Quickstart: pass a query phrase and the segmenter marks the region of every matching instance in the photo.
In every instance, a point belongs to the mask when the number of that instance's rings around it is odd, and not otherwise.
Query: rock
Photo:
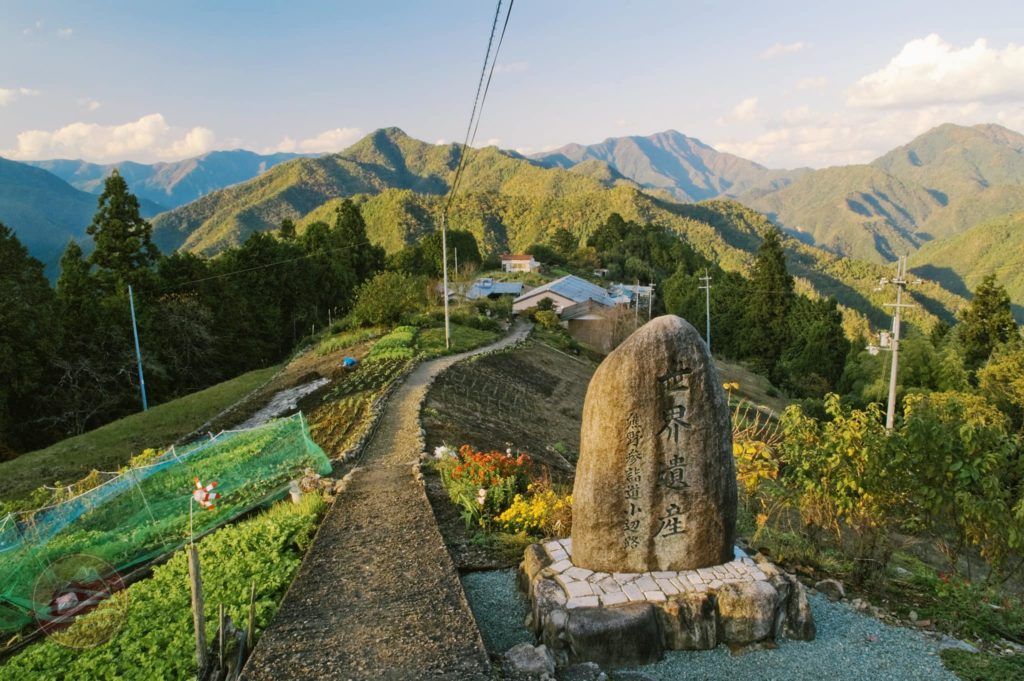
[[[772,635],[778,594],[776,590],[770,583],[762,581],[726,584],[717,593],[717,606],[719,617],[719,642],[735,646],[743,646],[758,642],[768,638]]]
[[[561,586],[551,578],[542,577],[536,580],[533,585],[532,612],[534,625],[532,629],[535,635],[539,635],[543,626],[544,616],[564,607],[567,600],[565,593]]]
[[[575,565],[602,572],[639,572],[688,570],[722,564],[733,558],[737,496],[729,407],[715,365],[703,340],[690,324],[677,316],[665,315],[648,322],[609,355],[598,368],[589,385],[584,406],[579,458],[574,487],[573,557]]]
[[[784,632],[788,638],[807,641],[813,640],[816,636],[816,627],[808,598],[806,589],[803,584],[795,580],[791,585],[791,592],[786,607],[786,620]]]
[[[912,610],[908,613],[908,619],[912,622],[916,622],[918,619],[918,614],[916,611]]]
[[[902,567],[898,566],[891,567],[891,572],[893,576],[899,579],[906,579],[912,576],[912,573],[908,570]]]
[[[562,681],[607,681],[608,678],[599,665],[593,662],[587,662],[569,666],[561,669],[558,678]]]
[[[503,665],[506,675],[516,678],[526,677],[531,678],[537,678],[554,675],[555,669],[555,664],[553,656],[544,645],[534,646],[528,643],[523,643],[515,646],[507,651],[503,656]]]
[[[674,650],[711,650],[717,645],[717,616],[714,596],[706,592],[702,593],[692,592],[672,597],[657,610],[666,648]]]
[[[944,634],[938,643],[939,650],[948,650],[946,649],[961,650],[970,653],[979,653],[979,649],[970,643],[954,638]]]
[[[780,571],[769,578],[769,583],[776,589],[777,597],[772,632],[772,639],[779,638],[784,635],[787,616],[787,608],[790,596],[794,588],[793,584],[798,583],[795,576],[785,572]]]
[[[548,555],[540,544],[531,544],[524,552],[524,559],[520,565],[519,582],[520,587],[524,592],[528,592],[529,586],[532,582],[533,578],[545,567],[549,565],[551,561]]]
[[[570,652],[570,661],[593,661],[604,667],[632,666],[653,663],[662,657],[663,649],[654,605],[646,603],[633,603],[612,608],[583,608],[570,611],[566,630]]]
[[[814,588],[826,596],[829,600],[834,602],[845,598],[845,591],[841,582],[834,579],[823,579],[814,584]]]

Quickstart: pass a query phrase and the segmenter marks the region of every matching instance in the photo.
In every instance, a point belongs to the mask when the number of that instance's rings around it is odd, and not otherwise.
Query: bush
[[[405,315],[419,311],[427,306],[427,280],[423,277],[391,271],[385,271],[376,275],[370,280],[359,287],[354,307],[351,316],[361,325],[376,325],[396,323]]]
[[[549,330],[554,330],[560,327],[560,321],[557,313],[551,310],[537,310],[533,316],[537,324],[542,328]]]
[[[468,526],[476,525],[484,529],[491,529],[496,518],[507,509],[517,495],[527,491],[533,470],[532,459],[524,453],[514,456],[509,452],[504,453],[496,451],[486,452],[476,451],[468,445],[463,445],[455,456],[444,455],[437,461],[436,466],[449,497],[461,510],[461,516]]]
[[[517,494],[509,507],[497,518],[498,524],[511,533],[524,533],[540,537],[567,536],[571,533],[572,513],[572,494],[560,494],[543,482],[529,484],[527,495]]]

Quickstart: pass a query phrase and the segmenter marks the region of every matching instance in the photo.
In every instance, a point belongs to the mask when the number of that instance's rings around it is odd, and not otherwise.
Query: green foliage
[[[1017,325],[1012,315],[1010,298],[1004,287],[996,282],[995,274],[990,274],[983,279],[976,289],[970,303],[963,312],[959,332],[965,351],[965,359],[969,368],[977,368],[987,360],[997,345],[1018,337]]]
[[[919,513],[915,518],[937,541],[953,571],[964,549],[974,545],[997,573],[1005,567],[1010,554],[1024,545],[1024,518],[1016,519],[1017,503],[1024,509],[1024,498],[1019,498],[1015,483],[1024,471],[1020,466],[1018,442],[1006,436],[1007,418],[982,397],[963,393],[946,392],[908,396],[905,402],[904,421],[898,436],[902,455],[896,462],[910,474],[908,493],[909,508]]]
[[[475,451],[468,445],[463,445],[457,452],[447,447],[441,447],[436,455],[435,467],[452,502],[459,507],[461,516],[467,526],[477,526],[486,530],[492,529],[499,516],[513,504],[517,494],[526,493],[533,474],[532,460],[525,454],[516,455],[494,451],[489,452]]]
[[[375,343],[367,356],[367,360],[391,360],[400,359],[411,360],[415,355],[415,340],[419,328],[412,326],[401,326],[396,328]]]
[[[1010,418],[1014,428],[1019,431],[1024,429],[1024,343],[1014,342],[999,346],[992,354],[988,362],[977,373],[979,390],[982,395]]]
[[[946,667],[952,671],[963,681],[1019,681],[1024,680],[1024,657],[1017,655],[1007,657],[991,653],[973,653],[961,650],[948,649],[940,652],[941,659]]]
[[[31,256],[10,229],[0,223],[0,462],[9,457],[14,447],[33,441],[31,422],[40,405],[39,395],[46,384],[51,358],[56,346],[57,320],[55,316],[54,295],[43,274],[43,265]]]
[[[542,329],[553,330],[560,327],[560,321],[557,313],[551,310],[538,310],[534,313],[533,317],[536,322]]]
[[[790,328],[787,323],[791,306],[795,297],[793,279],[786,266],[786,258],[779,233],[773,230],[767,232],[757,254],[751,273],[747,303],[747,338],[748,354],[753,357],[757,368],[772,380],[778,382],[781,376],[778,364],[787,344]]]
[[[418,311],[426,307],[428,283],[423,276],[405,274],[400,272],[386,271],[376,275],[358,289],[355,305],[352,311],[352,317],[357,323],[367,325],[380,325],[398,322],[404,316]]]
[[[135,583],[114,599],[127,602],[127,614],[114,638],[103,645],[79,651],[49,641],[39,642],[0,665],[0,675],[12,680],[48,678],[60,681],[84,678],[108,680],[134,678],[144,669],[147,678],[187,678],[195,675],[195,659],[186,554],[178,551],[166,564],[155,567],[151,578]],[[282,503],[256,517],[222,529],[201,540],[198,545],[204,581],[207,635],[211,641],[215,632],[218,608],[221,604],[235,623],[247,621],[250,585],[256,584],[256,630],[261,633],[268,625],[293,578],[326,505],[318,495],[306,495],[301,504]],[[74,624],[64,635],[70,642],[79,636],[87,636],[92,623],[119,609],[114,602],[103,605]]]
[[[316,351],[318,355],[324,356],[363,342],[369,340],[382,334],[383,330],[378,327],[370,327],[341,332],[324,339],[317,346]]]
[[[250,372],[203,390],[125,417],[83,434],[63,440],[46,448],[24,454],[12,461],[0,463],[0,499],[7,500],[18,498],[43,485],[60,485],[55,482],[77,480],[93,470],[115,470],[126,464],[133,455],[148,448],[162,446],[189,434],[255,389],[267,382],[277,370],[277,366]],[[47,493],[38,503],[28,505],[34,507],[48,502],[51,496]]]
[[[98,209],[86,231],[93,238],[95,248],[88,261],[114,278],[110,285],[137,284],[141,281],[139,272],[147,270],[158,258],[159,252],[151,240],[152,226],[141,217],[138,199],[129,192],[127,183],[115,168],[105,181],[104,189],[98,200]]]
[[[829,395],[824,402],[829,421],[820,422],[805,416],[797,406],[788,407],[782,417],[783,439],[779,450],[784,470],[779,482],[794,495],[794,503],[806,525],[820,528],[830,534],[833,541],[860,562],[859,569],[866,573],[886,563],[891,549],[889,538],[897,520],[891,511],[905,499],[905,485],[902,479],[901,453],[893,446],[882,425],[879,410],[873,404],[864,412],[843,407],[836,395]]]

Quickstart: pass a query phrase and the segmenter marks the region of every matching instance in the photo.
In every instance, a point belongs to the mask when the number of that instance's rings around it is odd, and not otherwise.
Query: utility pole
[[[446,216],[442,212],[441,228],[442,226],[442,253],[443,285],[445,341],[446,349],[450,349],[450,327],[449,316],[448,285],[447,260],[446,223]]]
[[[875,346],[868,346],[869,352],[874,355],[887,345],[892,354],[892,360],[890,370],[890,377],[886,416],[886,431],[892,431],[894,426],[898,371],[898,358],[901,328],[901,309],[914,306],[902,303],[902,295],[908,283],[906,276],[906,268],[907,256],[900,256],[897,265],[897,275],[893,278],[882,278],[876,291],[887,285],[896,286],[896,302],[884,304],[894,309],[890,335],[882,334],[881,347]]]
[[[458,262],[458,258],[457,245],[454,249],[454,279],[458,280],[457,279],[459,273]]]
[[[133,292],[132,287],[129,283],[128,289],[133,330],[134,341],[140,385],[143,409],[144,411],[148,411],[148,405],[140,347],[133,297]]]
[[[639,293],[640,291],[640,287],[639,278],[636,281],[636,287],[634,291],[636,300],[635,305],[635,328],[639,326],[639,317],[640,297]]]
[[[655,285],[651,281],[648,301],[648,313],[649,322],[652,318],[653,310],[653,303],[654,291]]]
[[[710,307],[710,283],[711,279],[706,268],[705,269],[705,275],[699,278],[704,284],[698,288],[705,290],[706,296],[706,332],[705,339],[710,352],[711,346]]]

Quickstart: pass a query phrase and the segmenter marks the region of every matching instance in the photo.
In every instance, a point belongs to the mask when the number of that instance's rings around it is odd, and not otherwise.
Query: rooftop
[[[550,292],[579,303],[588,300],[592,300],[603,305],[612,306],[614,302],[605,289],[573,275],[568,275],[533,289],[519,298],[523,298],[527,296],[532,297],[539,293]]]
[[[505,254],[501,255],[501,261],[530,261],[534,259],[534,256],[527,254]]]
[[[474,282],[466,294],[466,298],[470,300],[487,297],[493,295],[509,295],[518,296],[522,294],[523,288],[523,282],[505,282],[495,281],[490,278],[481,278]]]

